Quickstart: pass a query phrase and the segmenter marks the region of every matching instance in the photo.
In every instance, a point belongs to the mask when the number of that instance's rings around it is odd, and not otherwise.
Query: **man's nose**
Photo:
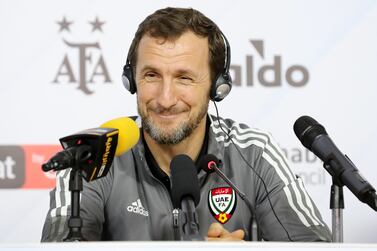
[[[177,103],[177,97],[175,88],[172,80],[170,79],[164,79],[161,86],[160,85],[160,89],[158,93],[157,101],[159,105],[165,108],[169,108],[173,106]]]

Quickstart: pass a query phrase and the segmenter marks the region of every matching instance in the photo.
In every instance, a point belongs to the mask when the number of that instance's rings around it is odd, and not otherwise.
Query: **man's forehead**
[[[198,53],[202,53],[208,50],[208,38],[197,35],[191,31],[188,31],[177,37],[166,38],[158,37],[153,37],[149,34],[145,34],[141,39],[139,44],[138,51],[139,53],[149,49],[157,49],[162,50],[166,53],[169,53],[170,50],[175,52],[180,51],[184,52],[185,51],[197,51]]]

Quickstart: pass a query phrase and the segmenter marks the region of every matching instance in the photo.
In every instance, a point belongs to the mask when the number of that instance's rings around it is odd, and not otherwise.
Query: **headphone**
[[[231,90],[232,86],[232,81],[231,76],[229,72],[231,57],[230,45],[224,34],[220,30],[220,33],[224,41],[225,47],[225,59],[223,71],[219,73],[215,80],[211,85],[210,94],[210,99],[217,102],[222,100],[228,95]],[[133,40],[129,50],[126,63],[123,68],[122,79],[123,84],[128,91],[133,95],[137,90],[131,63],[131,50],[134,46],[135,40]]]

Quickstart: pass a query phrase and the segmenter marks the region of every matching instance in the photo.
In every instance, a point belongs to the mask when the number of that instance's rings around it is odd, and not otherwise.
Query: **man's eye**
[[[145,79],[148,81],[152,81],[157,79],[158,77],[159,76],[155,73],[153,72],[149,72],[145,74]]]
[[[181,76],[180,78],[179,76],[179,81],[184,84],[188,84],[193,82],[193,79],[187,76]]]

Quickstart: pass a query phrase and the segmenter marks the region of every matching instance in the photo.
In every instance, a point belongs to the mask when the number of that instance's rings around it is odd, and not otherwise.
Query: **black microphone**
[[[324,127],[311,117],[307,116],[303,116],[296,120],[294,127],[294,132],[303,145],[311,151],[323,161],[325,169],[338,181],[343,185],[347,186],[356,197],[361,201],[367,204],[372,208],[377,211],[377,198],[376,191],[369,183],[359,172],[359,171],[348,157],[341,152],[336,146],[328,135]]]
[[[201,169],[208,173],[216,172],[230,187],[236,191],[236,192],[245,203],[249,209],[249,210],[251,214],[250,233],[250,237],[251,241],[256,241],[260,240],[259,237],[258,227],[257,224],[254,210],[251,204],[251,203],[243,192],[223,173],[220,169],[223,165],[222,161],[218,159],[215,155],[211,154],[207,154],[201,158],[198,164]]]
[[[171,175],[171,186],[172,184],[171,194],[174,207],[181,209],[181,219],[183,240],[205,240],[199,233],[199,223],[198,216],[195,209],[200,200],[200,191],[196,168],[194,163],[189,156],[182,154],[174,157],[170,163]]]
[[[46,172],[50,170],[54,170],[56,171],[68,168],[73,168],[78,165],[82,170],[82,175],[88,182],[102,177],[106,175],[112,163],[115,153],[118,140],[118,129],[102,128],[94,128],[86,130],[80,132],[60,139],[60,141],[64,149],[63,151],[59,152],[46,163],[42,165],[42,170]]]
[[[118,156],[129,150],[131,148],[136,144],[139,138],[139,129],[136,123],[131,118],[125,117],[121,117],[106,122],[98,128],[87,129],[60,139],[61,144],[64,150],[59,152],[46,163],[42,165],[42,170],[45,172],[52,170],[58,171],[68,168],[74,167],[78,165],[82,170],[82,174],[87,182],[106,176],[113,162],[114,156]]]

